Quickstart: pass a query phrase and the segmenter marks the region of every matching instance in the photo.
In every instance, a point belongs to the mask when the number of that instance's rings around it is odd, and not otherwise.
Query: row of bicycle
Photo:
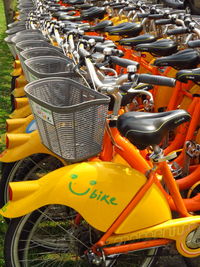
[[[6,149],[1,155],[2,167],[2,178],[0,182],[0,190],[1,214],[6,218],[9,225],[5,238],[5,262],[7,266],[154,266],[162,247],[170,247],[174,244],[182,257],[196,257],[200,255],[199,235],[200,211],[199,176],[200,172],[199,157],[199,113],[200,109],[199,94],[199,32],[198,25],[191,17],[180,12],[137,1],[102,2],[86,3],[80,0],[59,1],[21,0],[18,6],[19,12],[16,16],[16,21],[8,26],[6,41],[15,60],[11,86],[11,96],[12,112],[7,122]],[[173,39],[165,38],[167,33]]]

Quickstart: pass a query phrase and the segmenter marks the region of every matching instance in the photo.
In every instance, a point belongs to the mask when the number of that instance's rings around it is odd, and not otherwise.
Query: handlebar
[[[137,68],[139,67],[139,63],[135,61],[130,60],[125,58],[120,58],[116,56],[110,56],[110,61],[115,64],[120,66],[126,68],[131,65],[133,65],[137,67]]]
[[[176,35],[189,33],[189,29],[187,28],[178,28],[170,30],[169,30],[165,33],[168,35]]]
[[[105,38],[100,36],[95,36],[87,35],[83,35],[82,38],[86,40],[93,39],[96,41],[94,42],[99,42],[103,43],[105,40]]]
[[[164,86],[174,87],[176,83],[176,80],[172,78],[164,77],[156,75],[144,74],[133,74],[135,75],[131,75],[130,79],[133,81],[144,83],[155,85]]]
[[[159,19],[155,21],[155,24],[158,25],[175,24],[175,21],[174,20],[170,18],[171,19]]]

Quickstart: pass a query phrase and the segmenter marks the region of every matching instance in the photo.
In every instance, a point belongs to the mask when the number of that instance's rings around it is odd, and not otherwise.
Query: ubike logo
[[[77,192],[75,188],[77,183],[73,183],[72,181],[69,182],[68,187],[71,193],[78,196],[85,196],[87,195],[89,199],[99,201],[105,204],[110,205],[118,205],[117,201],[116,203],[116,198],[111,196],[100,190],[93,187],[98,183],[94,180],[91,180],[89,183],[90,187],[88,187],[85,191],[81,192]],[[78,178],[78,176],[77,174],[73,174],[69,177],[74,180]]]

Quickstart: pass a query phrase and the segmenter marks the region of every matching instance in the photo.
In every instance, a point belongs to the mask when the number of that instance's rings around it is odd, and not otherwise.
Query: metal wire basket
[[[32,82],[25,86],[25,91],[29,99],[32,110],[35,117],[38,129],[42,142],[48,149],[68,161],[73,162],[81,161],[96,155],[101,151],[106,117],[110,98],[100,93],[90,89],[73,80],[60,77],[62,78],[47,78]]]
[[[63,54],[61,49],[57,48],[52,46],[53,47],[34,47],[24,51],[20,52],[20,61],[25,61],[27,59],[42,56],[51,56],[64,57],[64,54]]]
[[[43,35],[37,32],[35,33],[25,34],[23,35],[19,34],[19,35],[17,34],[13,37],[7,41],[9,48],[14,52],[14,56],[16,59],[17,53],[16,48],[16,44],[19,42],[30,40],[32,40],[33,43],[33,40],[45,40],[44,36],[41,36]]]
[[[72,70],[72,61],[68,58],[63,56],[63,58],[55,56],[44,56],[42,57],[37,57],[28,59],[24,61],[27,70],[25,74],[28,82],[30,82],[38,79],[50,77],[60,77],[77,78],[77,76]]]
[[[27,50],[25,50],[19,53],[19,57],[21,64],[22,67],[26,77],[28,76],[28,70],[26,69],[26,65],[24,63],[26,59],[38,57],[45,56],[54,56],[58,57],[65,58],[64,54],[60,51],[62,50],[58,48],[51,46],[53,47],[37,47],[31,48]]]
[[[10,23],[6,26],[8,26],[8,29],[12,29],[10,28],[23,25],[26,25],[26,21],[15,21],[11,23]]]
[[[16,45],[15,49],[18,56],[20,56],[20,52],[26,50],[31,49],[29,48],[40,47],[52,47],[52,45],[46,41],[44,40],[23,40],[25,41],[18,42]]]
[[[16,51],[14,47],[14,45],[11,40],[15,35],[14,33],[14,35],[10,35],[5,38],[4,40],[7,44],[10,51],[14,58],[16,58]]]
[[[42,35],[41,31],[37,29],[26,29],[24,30],[23,30],[19,32],[16,33],[16,36],[22,35],[20,36],[25,35],[27,35],[32,34],[30,35],[34,34],[38,35],[36,34]]]
[[[24,25],[18,25],[20,26],[13,27],[7,30],[6,29],[6,34],[10,35],[15,34],[21,31],[26,30],[26,26]]]

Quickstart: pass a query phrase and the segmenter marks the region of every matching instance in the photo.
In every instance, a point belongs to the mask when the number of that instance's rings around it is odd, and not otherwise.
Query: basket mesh
[[[9,36],[4,39],[4,40],[7,44],[11,53],[12,54],[15,59],[16,57],[16,51],[12,42],[11,43],[11,39],[15,36],[12,35],[9,35]]]
[[[74,162],[83,160],[98,154],[101,150],[106,116],[108,108],[109,98],[78,83],[70,79],[64,78],[49,78],[36,81],[26,85],[25,90],[29,99],[35,117],[42,142],[45,146],[58,155],[69,161]]]
[[[26,26],[25,25],[21,25],[19,26],[13,27],[7,30],[6,29],[6,34],[10,35],[15,34],[18,32],[22,31],[26,29]]]
[[[15,58],[16,56],[18,51],[16,49],[16,44],[19,42],[30,40],[32,40],[33,43],[33,40],[45,40],[43,36],[37,32],[38,33],[23,34],[25,35],[19,34],[19,35],[17,34],[13,37],[10,39],[10,41],[9,45],[11,46],[11,50],[14,50]]]
[[[37,29],[27,29],[23,30],[19,32],[16,33],[16,36],[22,35],[20,36],[25,35],[35,34],[38,35],[36,34],[42,35],[41,31]]]
[[[28,76],[26,77],[29,82],[39,79],[49,77],[74,77],[78,76],[74,74],[71,69],[71,65],[72,61],[68,58],[64,56],[62,57],[64,58],[52,56],[54,57],[45,56],[47,57],[37,57],[28,59],[24,62],[26,66],[26,68],[28,72]]]
[[[53,46],[44,40],[25,40],[27,41],[22,41],[17,43],[15,48],[16,50],[17,55],[20,57],[20,52],[26,50],[31,49],[29,48],[40,47],[49,47]]]
[[[8,26],[8,29],[12,29],[10,28],[23,25],[26,25],[26,21],[15,21],[11,23],[10,23],[6,26]]]
[[[61,52],[62,51],[53,47],[52,48],[50,47],[34,47],[27,50],[20,52],[19,57],[22,67],[22,68],[24,72],[26,77],[28,77],[28,71],[25,64],[24,63],[25,60],[31,58],[45,56],[51,56],[64,57],[64,54]]]
[[[45,47],[45,50],[44,47],[36,47],[26,50],[22,51],[20,54],[21,57],[24,62],[26,59],[42,56],[53,56],[64,57],[64,54],[60,51],[59,50],[54,48],[55,47],[50,48],[52,47]]]

